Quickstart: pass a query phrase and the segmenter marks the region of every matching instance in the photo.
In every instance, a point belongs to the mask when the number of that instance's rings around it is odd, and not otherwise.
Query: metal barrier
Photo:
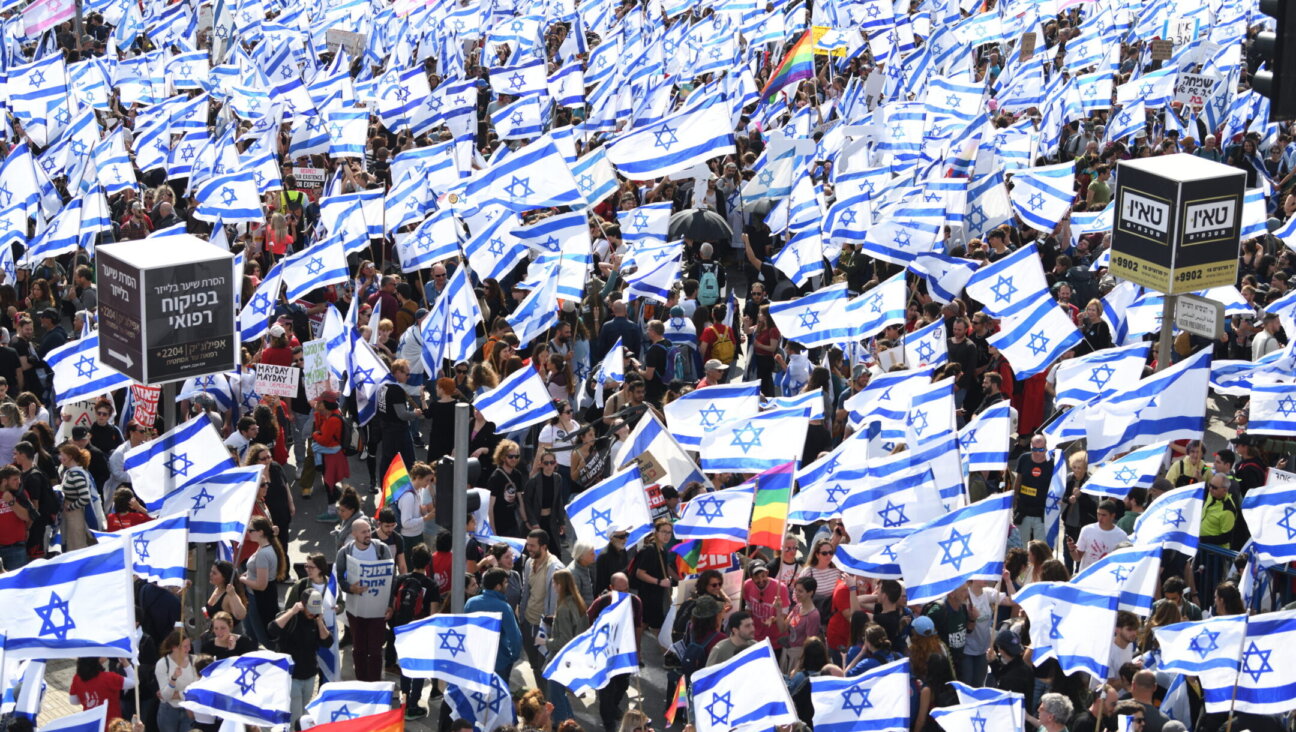
[[[1235,560],[1239,552],[1215,545],[1203,543],[1199,548],[1194,564],[1194,569],[1199,601],[1206,610],[1214,601],[1214,593],[1216,586],[1228,578],[1233,572]],[[1273,609],[1279,609],[1296,599],[1296,569],[1289,564],[1265,570],[1269,580],[1251,603],[1253,609],[1260,607],[1266,592]]]

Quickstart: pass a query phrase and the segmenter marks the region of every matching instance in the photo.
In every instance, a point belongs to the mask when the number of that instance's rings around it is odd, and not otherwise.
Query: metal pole
[[[81,0],[77,0],[75,4],[75,12],[74,31],[76,38],[74,46],[76,49],[80,50],[82,46],[82,38],[84,34],[83,19],[83,10]]]
[[[452,613],[462,613],[465,602],[466,548],[467,539],[465,518],[468,512],[467,491],[467,469],[470,422],[470,406],[465,403],[458,403],[455,410],[455,432],[453,478],[453,505],[452,514],[448,519],[452,528],[453,536],[452,552],[451,601]]]
[[[1161,325],[1157,358],[1157,368],[1158,372],[1170,367],[1173,342],[1174,320],[1175,311],[1178,295],[1164,295]]]

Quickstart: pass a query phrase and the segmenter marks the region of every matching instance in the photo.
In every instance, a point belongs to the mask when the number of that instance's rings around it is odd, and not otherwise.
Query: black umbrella
[[[669,225],[669,238],[674,239],[683,237],[695,241],[706,241],[713,242],[726,241],[732,237],[732,230],[727,221],[715,211],[704,208],[686,209],[672,216]]]

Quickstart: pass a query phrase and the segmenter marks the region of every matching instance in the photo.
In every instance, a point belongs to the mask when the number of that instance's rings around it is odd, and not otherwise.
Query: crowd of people
[[[8,108],[0,180],[6,235],[0,269],[0,475],[0,566],[5,572],[95,544],[96,536],[154,521],[133,487],[125,456],[185,418],[207,415],[236,462],[265,470],[243,542],[209,566],[202,635],[188,633],[186,590],[135,580],[138,659],[79,659],[69,697],[85,709],[108,704],[109,730],[216,730],[221,722],[180,706],[208,664],[264,648],[292,656],[291,719],[305,729],[318,683],[334,678],[393,682],[410,721],[438,706],[442,732],[474,728],[451,713],[445,683],[401,674],[392,629],[451,609],[453,531],[467,532],[464,611],[502,614],[495,673],[512,684],[516,724],[494,730],[623,730],[705,722],[675,698],[677,683],[765,641],[774,649],[801,728],[814,726],[813,678],[854,677],[904,657],[909,659],[909,731],[942,730],[934,711],[962,703],[959,685],[1019,693],[1029,730],[1292,730],[1293,715],[1206,712],[1200,681],[1190,676],[1173,709],[1166,699],[1179,674],[1160,670],[1156,628],[1207,618],[1280,610],[1296,587],[1291,571],[1274,566],[1264,589],[1244,597],[1245,497],[1289,465],[1289,442],[1250,430],[1246,397],[1216,394],[1224,432],[1173,441],[1155,479],[1115,501],[1083,490],[1095,471],[1083,441],[1066,441],[1060,464],[1044,429],[1058,418],[1058,369],[1070,360],[1157,336],[1161,324],[1127,323],[1110,268],[1111,225],[1091,216],[1112,206],[1122,162],[1182,153],[1243,171],[1264,212],[1242,244],[1223,339],[1177,335],[1172,363],[1209,349],[1216,359],[1257,362],[1288,351],[1296,149],[1291,125],[1274,123],[1247,81],[1261,62],[1251,38],[1265,22],[1252,6],[1164,9],[1101,1],[1035,9],[943,3],[714,4],[610,3],[377,4],[219,3],[213,25],[180,30],[135,3],[86,2],[85,23],[66,21],[24,46],[5,36],[10,82],[58,55],[70,115],[88,111],[94,142],[122,138],[130,184],[109,184],[111,150],[86,153],[69,123],[17,101]],[[645,419],[671,426],[666,407],[694,390],[754,382],[762,400],[817,395],[797,460],[804,469],[858,433],[851,407],[873,379],[905,367],[906,336],[938,324],[947,355],[929,380],[953,379],[958,428],[999,404],[1010,405],[1013,441],[1005,467],[966,474],[962,503],[1006,492],[1014,497],[1000,580],[970,579],[933,603],[909,604],[905,581],[859,574],[840,558],[862,530],[836,517],[786,527],[781,547],[732,547],[703,567],[672,529],[691,500],[745,483],[751,474],[696,470],[701,480],[651,486],[652,523],[637,542],[619,525],[599,545],[577,538],[567,506],[626,466],[623,452]],[[225,242],[241,259],[240,302],[274,285],[264,334],[243,342],[237,379],[193,389],[144,420],[123,389],[64,405],[45,357],[98,327],[93,245],[179,233]],[[393,213],[428,149],[466,177],[496,168],[534,139],[559,139],[569,168],[641,128],[653,128],[676,107],[688,111],[693,94],[726,101],[734,129],[704,163],[639,180],[623,171],[641,151],[609,153],[610,184],[585,205],[513,205],[528,226],[584,210],[581,288],[568,292],[563,245],[557,295],[542,303],[532,264],[551,254],[541,245],[492,277],[468,247],[411,267],[407,242],[442,210],[472,238],[488,223],[439,183],[423,190],[419,217]],[[901,205],[933,181],[963,180],[964,198],[943,198],[928,250],[975,269],[1035,246],[1051,297],[1081,338],[1028,378],[994,342],[1003,320],[946,280],[910,267],[901,317],[850,342],[810,348],[783,333],[769,309],[841,283],[852,297],[875,290],[925,252],[880,247],[868,233],[919,219]],[[1137,520],[1169,490],[1204,483],[1197,556],[1163,549],[1150,610],[1116,614],[1105,678],[1064,671],[1057,658],[1035,662],[1030,619],[1013,597],[1035,582],[1064,582],[1132,541]],[[662,663],[667,684],[649,693],[646,674],[614,675],[587,711],[544,667],[622,594],[630,592],[643,663]],[[299,366],[335,309],[389,372],[365,421],[357,391],[336,383],[310,399],[304,377],[294,398],[255,394],[256,365]],[[454,450],[454,413],[520,372],[538,375],[554,408],[542,424],[504,431],[475,408],[468,437],[477,510],[454,516],[436,466]],[[368,240],[348,251],[346,275],[288,301],[278,285],[287,258],[339,235],[338,200],[382,203]],[[985,227],[988,198],[972,191],[995,176],[1073,161],[1067,212],[1050,231],[1008,207]],[[263,149],[280,179],[262,188],[259,220],[214,225],[194,166],[176,175],[178,151],[198,134],[208,179],[255,166],[261,187]],[[465,272],[477,312],[467,357],[427,363],[429,320]],[[657,296],[642,290],[652,245],[631,218],[656,209],[705,212],[710,231],[669,224],[679,268]],[[525,101],[503,77],[533,59],[549,81],[536,90],[558,101],[531,134],[500,116]],[[1127,93],[1127,85],[1173,69],[1215,79],[1215,97],[1200,105]],[[338,600],[361,585],[347,573],[352,560],[390,560],[396,568],[388,607],[365,613]],[[303,141],[338,109],[369,110],[360,152]],[[49,252],[62,210],[100,198],[103,210],[70,247]],[[440,102],[466,93],[465,117],[391,109],[402,86]],[[929,93],[938,81],[981,89],[986,109],[952,110]],[[1169,59],[1153,51],[1163,15],[1195,29]],[[226,57],[196,77],[169,64],[216,41]],[[370,37],[358,52],[323,43],[323,29],[345,25]],[[411,487],[378,509],[385,474],[398,458]],[[911,145],[880,131],[908,114],[929,118]],[[292,562],[311,520],[328,526],[332,542]],[[885,174],[891,193],[848,200],[864,172]],[[998,42],[971,44],[970,21],[993,16]],[[161,165],[153,159],[158,109],[172,109]],[[319,651],[347,646],[351,661],[330,677]],[[591,85],[569,103],[561,72],[574,67]],[[819,246],[807,263],[787,255],[810,227]],[[1095,75],[1106,103],[1081,102],[1080,79]],[[1048,502],[1060,466],[1069,470],[1057,517]],[[849,208],[871,224],[844,233],[839,217]],[[727,68],[702,59],[703,47],[734,56]],[[1117,123],[1115,109],[1137,109],[1143,124]],[[203,97],[196,126],[177,109]],[[282,61],[296,86],[266,79]],[[787,164],[783,192],[763,176]],[[31,729],[33,720],[10,714],[7,730]],[[1168,367],[1154,351],[1142,368],[1149,374]],[[869,25],[878,7],[887,7],[885,27]],[[506,28],[526,18],[532,38]],[[619,349],[623,375],[606,378]],[[1033,57],[1017,38],[1029,25]],[[10,191],[32,191],[12,209]]]

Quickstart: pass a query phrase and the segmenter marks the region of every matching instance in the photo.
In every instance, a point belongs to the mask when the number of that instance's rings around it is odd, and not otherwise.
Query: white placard
[[[384,616],[388,607],[395,573],[395,564],[393,559],[379,560],[367,560],[348,555],[347,560],[347,583],[358,583],[365,589],[362,593],[356,594],[346,591],[345,598],[347,612],[357,617],[368,618],[379,618]]]
[[[268,364],[257,364],[256,369],[256,386],[257,392],[263,395],[269,394],[287,398],[297,397],[300,368],[293,366],[283,366]]]

